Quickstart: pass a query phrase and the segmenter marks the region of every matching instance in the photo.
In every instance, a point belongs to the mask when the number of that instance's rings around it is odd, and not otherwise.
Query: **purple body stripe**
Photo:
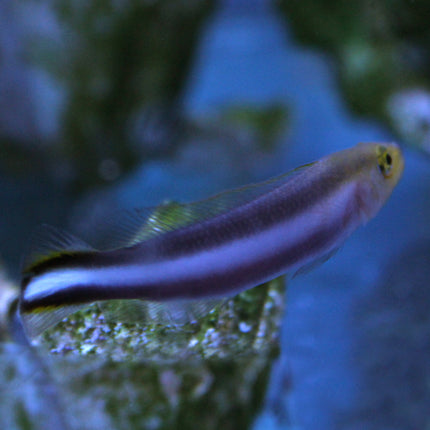
[[[205,299],[218,296],[227,296],[235,294],[245,289],[272,279],[299,263],[311,255],[323,254],[333,249],[343,232],[339,230],[339,223],[335,222],[328,226],[323,226],[305,240],[294,245],[288,244],[279,252],[266,255],[257,265],[248,263],[241,266],[234,266],[224,272],[209,273],[207,277],[190,277],[185,280],[167,283],[159,282],[152,284],[137,284],[123,288],[119,285],[114,288],[108,288],[98,285],[71,285],[65,290],[60,290],[46,297],[33,300],[29,302],[23,300],[21,309],[26,312],[36,308],[65,303],[69,305],[89,303],[102,300],[123,299],[140,299],[158,301],[181,299]]]

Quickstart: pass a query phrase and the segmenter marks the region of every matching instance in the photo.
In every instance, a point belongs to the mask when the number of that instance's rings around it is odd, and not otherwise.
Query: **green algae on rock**
[[[271,361],[264,355],[253,354],[245,358],[241,357],[230,360],[213,360],[194,362],[158,363],[157,361],[124,363],[103,362],[89,357],[85,360],[56,362],[51,368],[59,385],[63,387],[64,401],[68,406],[66,412],[71,429],[186,429],[197,428],[207,430],[226,429],[249,429],[262,404],[270,371]]]

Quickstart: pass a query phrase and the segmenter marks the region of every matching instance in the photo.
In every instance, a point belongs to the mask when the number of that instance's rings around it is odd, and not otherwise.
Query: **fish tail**
[[[72,259],[76,255],[86,252],[95,252],[94,248],[81,240],[65,232],[51,226],[43,225],[33,234],[30,247],[22,265],[23,269],[19,302],[17,308],[15,324],[18,338],[23,332],[29,338],[33,338],[78,310],[83,308],[84,304],[78,304],[68,305],[64,303],[52,303],[45,299],[52,293],[52,286],[48,283],[37,283],[38,278],[53,271],[57,265],[67,258]],[[21,324],[21,329],[18,329]]]

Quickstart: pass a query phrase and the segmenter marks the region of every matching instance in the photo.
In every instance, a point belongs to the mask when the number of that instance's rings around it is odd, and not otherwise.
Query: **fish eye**
[[[391,176],[392,172],[393,164],[393,160],[391,155],[388,151],[386,147],[380,147],[380,149],[378,157],[378,166],[380,170],[384,177],[388,177]]]

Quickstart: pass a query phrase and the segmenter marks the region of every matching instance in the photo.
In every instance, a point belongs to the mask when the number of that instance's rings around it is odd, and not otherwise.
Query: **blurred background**
[[[398,141],[404,150],[406,161],[404,177],[379,215],[355,234],[328,263],[288,285],[286,313],[283,323],[281,354],[274,365],[264,404],[252,425],[252,429],[393,429],[412,430],[430,428],[430,147],[430,3],[426,0],[324,0],[210,0],[143,1],[123,0],[72,1],[68,0],[1,0],[0,7],[0,259],[8,278],[19,279],[20,262],[35,226],[44,223],[64,228],[90,240],[96,220],[117,209],[155,205],[166,199],[189,201],[205,197],[223,189],[261,180],[362,141]]]

